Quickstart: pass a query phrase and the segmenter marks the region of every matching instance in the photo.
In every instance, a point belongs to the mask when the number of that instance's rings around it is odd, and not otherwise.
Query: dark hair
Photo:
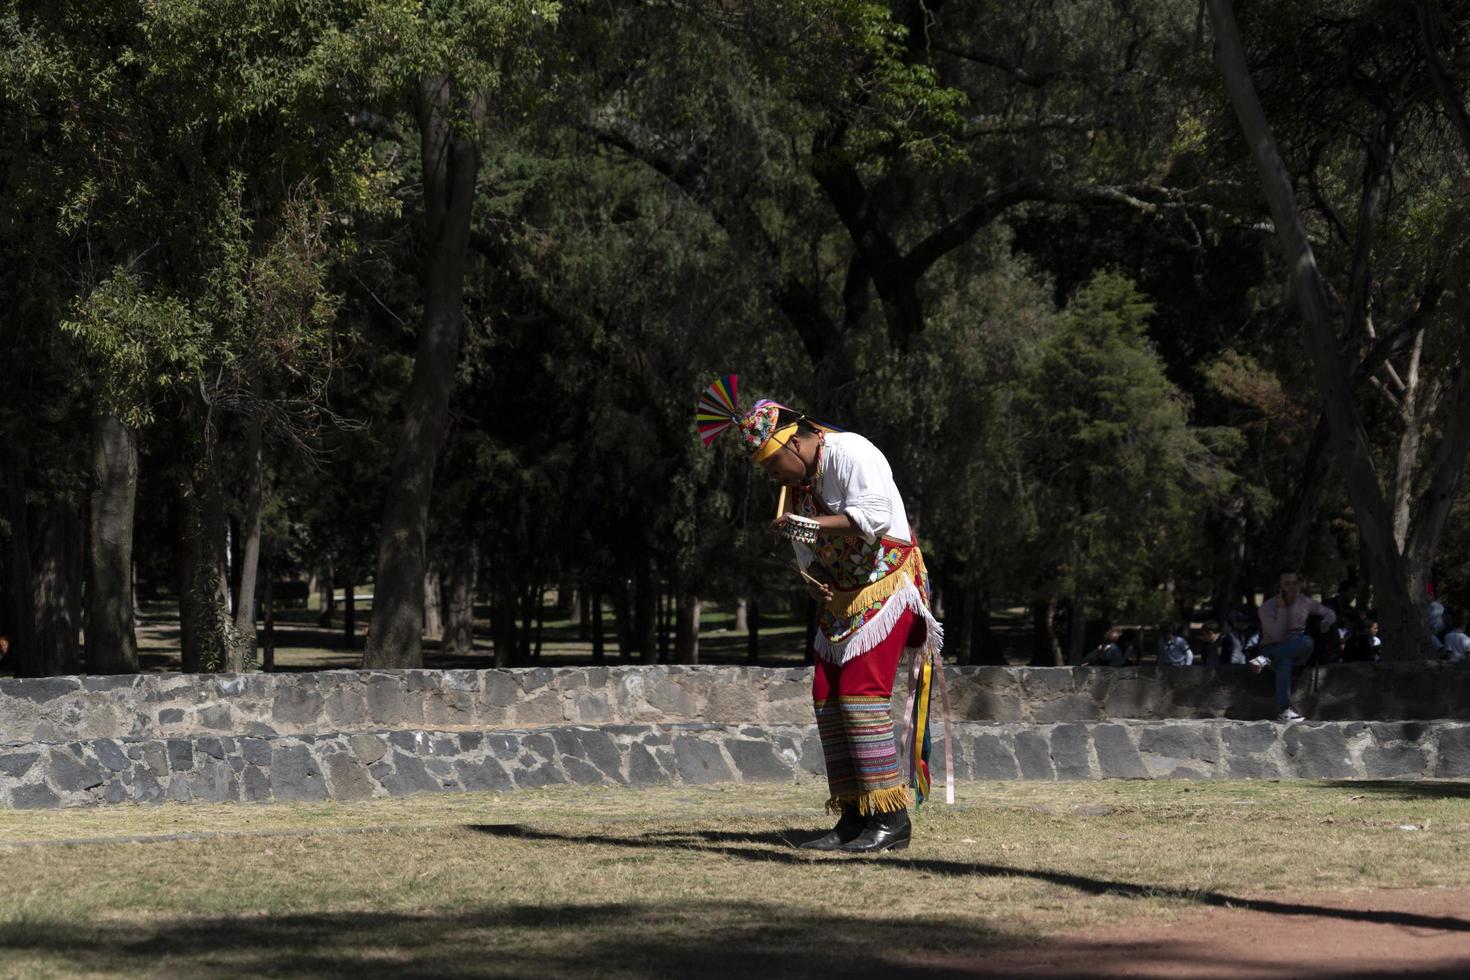
[[[1299,569],[1292,563],[1284,563],[1278,570],[1277,577],[1289,574],[1300,576]]]
[[[1202,631],[1207,632],[1219,633],[1221,631],[1219,623],[1213,620],[1209,620],[1202,624]]]

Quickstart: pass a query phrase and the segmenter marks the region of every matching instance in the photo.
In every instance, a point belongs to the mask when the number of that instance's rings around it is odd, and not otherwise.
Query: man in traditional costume
[[[928,687],[937,670],[943,630],[930,611],[928,576],[889,464],[877,447],[860,435],[817,423],[777,402],[762,401],[743,414],[736,408],[734,376],[716,381],[699,404],[698,423],[707,445],[724,428],[736,425],[755,463],[783,488],[774,529],[792,539],[802,576],[820,605],[812,696],[829,782],[828,810],[840,816],[834,829],[802,847],[815,850],[865,852],[907,848],[911,836],[910,789],[919,803],[928,792]],[[897,668],[905,651],[911,652],[915,680],[904,715],[907,785],[890,708]]]

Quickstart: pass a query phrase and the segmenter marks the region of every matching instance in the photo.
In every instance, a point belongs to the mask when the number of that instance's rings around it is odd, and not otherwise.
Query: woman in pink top
[[[1314,641],[1304,633],[1308,617],[1315,614],[1322,617],[1322,628],[1329,628],[1336,622],[1336,614],[1331,608],[1299,594],[1300,578],[1295,568],[1285,567],[1279,574],[1279,594],[1260,606],[1261,638],[1261,654],[1249,662],[1253,670],[1258,673],[1268,664],[1275,670],[1278,719],[1283,722],[1301,721],[1303,717],[1291,705],[1292,669],[1310,656],[1314,648]]]

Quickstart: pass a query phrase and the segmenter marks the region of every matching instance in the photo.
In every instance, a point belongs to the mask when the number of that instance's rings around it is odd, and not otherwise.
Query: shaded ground
[[[224,978],[259,974],[311,977],[605,977],[1376,976],[1464,976],[1470,969],[1469,793],[1464,783],[1141,782],[963,784],[958,807],[926,806],[911,850],[874,859],[809,854],[794,847],[824,829],[820,786],[761,784],[633,790],[562,787],[506,794],[446,794],[348,804],[117,807],[104,810],[0,814],[0,975]]]

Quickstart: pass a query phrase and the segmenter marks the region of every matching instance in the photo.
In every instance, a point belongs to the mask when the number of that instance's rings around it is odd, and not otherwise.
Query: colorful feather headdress
[[[785,441],[798,423],[804,422],[821,431],[842,432],[838,427],[816,421],[780,403],[767,399],[760,399],[749,411],[741,412],[737,395],[738,375],[726,375],[715,380],[699,399],[696,408],[696,425],[706,447],[727,428],[738,426],[744,443],[758,462],[764,449],[770,452],[773,441],[780,443]]]

